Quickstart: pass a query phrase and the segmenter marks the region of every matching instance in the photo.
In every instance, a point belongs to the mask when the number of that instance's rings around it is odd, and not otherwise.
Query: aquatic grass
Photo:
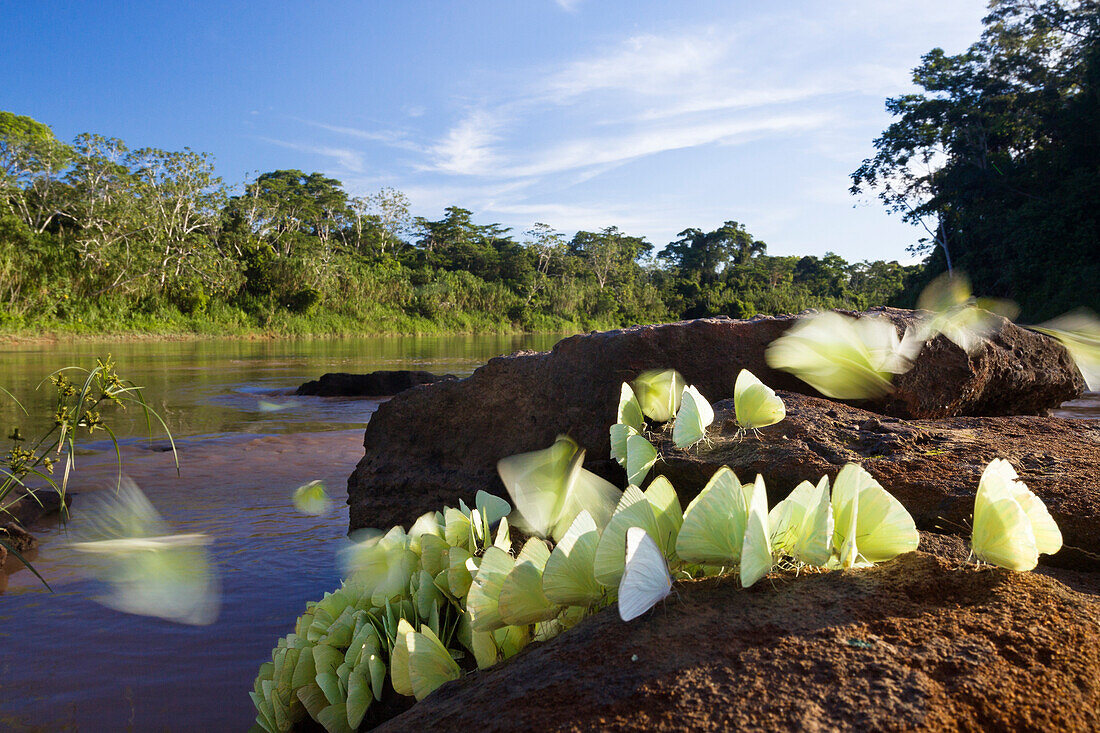
[[[177,473],[179,466],[174,440],[164,420],[145,400],[142,388],[118,375],[115,363],[109,354],[89,369],[77,366],[64,367],[47,375],[37,386],[51,385],[55,392],[53,424],[32,440],[23,436],[18,426],[14,426],[8,436],[11,445],[0,466],[0,515],[10,514],[8,497],[19,487],[22,495],[42,504],[36,492],[46,489],[58,493],[62,514],[66,511],[66,495],[80,439],[101,430],[110,438],[117,465],[116,489],[122,486],[122,458],[117,436],[104,417],[104,410],[136,407],[142,410],[150,435],[154,421],[163,429],[168,438]],[[49,588],[49,584],[9,541],[0,536],[0,543]],[[1,390],[23,413],[28,414],[21,402],[6,390]],[[60,479],[54,473],[59,462],[62,466]],[[30,486],[27,479],[43,485]]]

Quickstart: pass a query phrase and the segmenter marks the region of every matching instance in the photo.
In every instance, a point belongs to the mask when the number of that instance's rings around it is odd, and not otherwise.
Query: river
[[[135,411],[112,417],[119,430],[125,471],[142,489],[176,532],[209,534],[214,564],[220,577],[221,605],[217,621],[207,626],[188,626],[113,611],[94,602],[97,584],[81,576],[82,559],[65,546],[67,530],[55,525],[35,528],[41,544],[32,561],[54,588],[51,594],[25,569],[10,574],[0,599],[0,729],[20,731],[93,730],[245,730],[255,716],[247,694],[257,670],[278,638],[288,633],[307,603],[340,584],[335,553],[346,544],[346,480],[362,453],[363,427],[380,402],[373,400],[292,396],[293,387],[324,372],[416,369],[465,375],[492,356],[526,348],[544,350],[558,340],[556,336],[494,337],[489,336],[282,341],[191,341],[7,346],[0,353],[0,384],[24,400],[29,418],[7,404],[0,411],[0,429],[19,423],[26,435],[44,427],[51,408],[48,385],[34,391],[45,374],[66,364],[93,365],[96,357],[112,353],[122,375],[145,387],[148,401],[167,421],[178,445],[179,477],[162,434],[149,441],[143,418]],[[109,444],[99,440],[80,454],[70,489],[75,495],[70,530],[80,524],[80,508],[93,493],[113,489],[115,459]],[[292,489],[315,478],[324,481],[335,502],[326,515],[304,516],[290,506]],[[1065,405],[1064,417],[1100,418],[1100,394]],[[261,409],[261,401],[280,409]],[[9,559],[8,572],[19,566]]]
[[[64,365],[94,366],[95,358],[111,352],[124,376],[145,387],[148,402],[165,418],[177,443],[180,467],[178,478],[162,432],[151,441],[139,411],[105,415],[118,427],[125,473],[137,483],[175,532],[208,534],[221,588],[221,610],[214,624],[189,626],[113,611],[93,601],[99,586],[81,575],[82,559],[65,545],[67,532],[80,526],[80,508],[92,493],[114,489],[115,457],[109,443],[98,440],[79,455],[70,488],[75,498],[69,527],[36,527],[40,545],[32,561],[53,588],[52,594],[24,568],[10,574],[0,599],[0,730],[31,731],[82,730],[246,730],[255,716],[248,693],[258,668],[278,638],[290,632],[306,604],[339,585],[336,551],[347,543],[346,479],[363,453],[363,428],[380,402],[374,400],[292,396],[294,387],[325,372],[412,368],[464,376],[491,357],[525,348],[546,350],[560,337],[543,335],[276,341],[228,340],[7,346],[0,353],[0,383],[23,401],[30,417],[6,403],[0,412],[0,426],[6,433],[14,423],[28,436],[45,427],[52,409],[49,383],[34,389],[46,374]],[[325,481],[334,504],[320,517],[304,516],[293,509],[289,496],[295,487],[314,479]],[[10,557],[6,571],[20,567]],[[261,401],[281,409],[261,409]]]

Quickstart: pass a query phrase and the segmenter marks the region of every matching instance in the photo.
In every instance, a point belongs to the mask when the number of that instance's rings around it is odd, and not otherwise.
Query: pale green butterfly
[[[627,474],[628,483],[637,486],[642,484],[659,457],[657,450],[648,440],[640,435],[630,435],[627,440],[627,456],[625,469]]]
[[[741,585],[746,588],[750,587],[770,572],[774,564],[774,559],[770,539],[767,496],[762,478],[759,476],[748,497],[748,510],[739,566]]]
[[[507,625],[502,619],[499,608],[499,600],[504,581],[515,565],[515,561],[507,552],[496,547],[490,547],[485,551],[476,574],[473,579],[466,596],[466,604],[471,617],[473,631],[492,631]]]
[[[781,398],[746,369],[741,369],[735,383],[734,391],[735,417],[739,427],[739,433],[764,427],[777,423],[785,417],[785,407]]]
[[[622,621],[629,621],[643,614],[659,601],[668,596],[671,590],[671,579],[665,558],[652,538],[644,528],[632,526],[628,528],[625,536],[624,567],[618,587],[618,608]]]
[[[973,297],[969,280],[965,275],[957,272],[948,272],[939,276],[927,285],[918,298],[917,309],[931,313],[922,319],[920,327],[924,339],[931,338],[938,334],[942,334],[969,354],[974,354],[981,344],[997,327],[996,313],[1012,320],[1020,310],[1010,301],[986,298],[978,299]]]
[[[678,448],[686,448],[704,439],[706,432],[706,428],[714,421],[714,413],[710,404],[694,386],[689,385],[684,388],[681,399],[680,407],[676,414],[673,430],[673,441]]]
[[[650,483],[643,495],[651,505],[657,522],[657,542],[665,556],[672,561],[678,559],[675,550],[676,541],[684,519],[683,512],[676,492],[670,481],[665,476],[659,476]]]
[[[409,649],[405,639],[409,634],[416,633],[414,628],[405,618],[400,618],[397,625],[395,642],[390,655],[390,671],[391,683],[394,689],[398,694],[411,697],[414,695],[410,677],[409,664]]]
[[[569,529],[550,554],[543,573],[543,590],[548,600],[561,605],[589,606],[599,601],[604,593],[603,587],[596,581],[593,570],[600,533],[588,511],[581,511]]]
[[[419,557],[410,547],[410,541],[402,527],[396,526],[381,537],[374,537],[354,545],[341,554],[346,575],[355,583],[365,589],[376,606],[384,605],[385,601],[403,594],[407,591],[414,572],[418,570]]]
[[[1030,328],[1051,336],[1060,341],[1076,364],[1086,382],[1088,389],[1092,391],[1100,391],[1100,321],[1095,314],[1085,308],[1065,314],[1042,324]]]
[[[724,465],[717,470],[700,493],[688,504],[676,541],[676,555],[685,562],[719,566],[736,566],[740,561],[747,517],[746,493],[733,471]]]
[[[814,566],[825,566],[829,561],[834,530],[831,500],[829,489],[829,479],[825,475],[816,486],[804,480],[784,499],[775,506],[768,515],[774,552],[785,554],[804,564]]]
[[[559,540],[580,511],[587,510],[601,528],[609,520],[621,493],[614,485],[582,467],[585,454],[570,437],[560,435],[550,448],[511,456],[500,460],[497,465],[498,472],[515,505],[511,524],[532,535]]]
[[[542,539],[531,537],[525,544],[516,558],[514,566],[503,582],[498,602],[498,610],[503,621],[509,625],[526,625],[555,618],[559,614],[561,607],[549,601],[543,590],[543,574],[550,555],[550,550]]]
[[[686,383],[681,375],[674,369],[658,369],[645,371],[637,376],[633,382],[633,389],[644,415],[657,422],[666,422],[674,416],[679,408],[682,392]]]
[[[405,635],[405,641],[408,652],[408,669],[410,686],[417,701],[421,700],[447,681],[458,679],[461,675],[461,670],[449,652],[428,625],[421,625],[420,632],[413,632]]]
[[[626,441],[629,436],[641,434],[644,428],[644,419],[640,405],[630,385],[624,382],[621,388],[621,393],[617,410],[616,423],[609,428],[611,448],[611,457],[626,469],[627,449]]]
[[[868,317],[857,319],[833,312],[826,312],[812,317],[799,319],[788,331],[769,345],[765,354],[767,362],[771,367],[792,373],[824,395],[837,399],[868,399],[882,396],[893,391],[892,375],[908,371],[924,342],[914,330],[907,330],[904,338],[899,338],[894,323],[882,318]]]
[[[323,482],[315,480],[297,488],[294,492],[292,498],[295,508],[301,513],[314,516],[323,514],[328,511],[332,503],[327,494]]]
[[[659,527],[653,506],[646,498],[642,491],[632,484],[625,490],[612,518],[602,532],[593,563],[593,574],[598,582],[607,587],[616,587],[621,579],[624,565],[626,532],[631,527],[642,527],[654,538],[660,537]]]
[[[975,555],[979,560],[1017,571],[1031,570],[1036,566],[1039,554],[1052,554],[1062,547],[1061,533],[1045,506],[1019,479],[1011,464],[1003,459],[995,459],[986,467],[980,480],[975,502],[971,546]]]
[[[204,534],[170,534],[169,528],[146,497],[132,481],[124,479],[117,493],[107,497],[99,497],[91,503],[81,527],[75,534],[78,541],[70,543],[69,547],[87,557],[86,570],[107,587],[107,592],[95,599],[104,605],[126,613],[157,617],[183,624],[202,625],[212,623],[218,615],[219,599],[219,581],[211,566],[207,549],[213,540]]]
[[[842,566],[849,567],[860,562],[860,558],[869,563],[881,562],[916,549],[920,540],[913,518],[900,502],[883,488],[867,471],[857,464],[849,463],[840,470],[834,483],[831,500],[834,519],[833,549],[840,554]]]

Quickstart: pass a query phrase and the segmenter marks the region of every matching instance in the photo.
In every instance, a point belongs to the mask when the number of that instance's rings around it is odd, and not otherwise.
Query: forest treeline
[[[233,192],[215,174],[213,157],[187,150],[132,149],[120,140],[87,133],[66,144],[56,139],[49,127],[27,117],[0,111],[0,202],[0,326],[6,330],[55,329],[239,332],[261,329],[280,333],[403,332],[584,329],[722,313],[742,317],[761,312],[797,311],[811,306],[860,308],[896,297],[909,270],[893,262],[849,263],[838,256],[772,257],[744,226],[732,220],[711,233],[689,228],[654,257],[653,244],[612,227],[568,237],[540,222],[518,235],[498,225],[475,223],[470,211],[452,205],[438,221],[410,216],[408,198],[390,187],[364,197],[351,196],[333,177],[293,170],[268,171]]]
[[[131,147],[119,139],[86,133],[64,143],[46,125],[25,116],[0,111],[0,331],[121,331],[227,333],[407,333],[510,330],[551,331],[597,328],[719,314],[737,317],[835,307],[858,309],[880,304],[912,305],[922,285],[950,266],[968,271],[979,294],[1017,300],[1025,318],[1043,318],[1079,305],[1100,305],[1100,0],[993,0],[982,38],[964,53],[951,57],[938,48],[925,55],[913,78],[924,91],[887,100],[895,120],[875,142],[876,154],[853,173],[853,194],[871,193],[928,234],[912,247],[926,259],[919,267],[883,261],[850,263],[836,255],[775,258],[744,224],[731,220],[712,232],[688,227],[663,248],[613,226],[568,236],[540,222],[521,232],[474,221],[471,211],[452,205],[436,221],[410,215],[408,198],[393,188],[358,197],[324,174],[276,169],[232,188],[218,178],[210,154]]]

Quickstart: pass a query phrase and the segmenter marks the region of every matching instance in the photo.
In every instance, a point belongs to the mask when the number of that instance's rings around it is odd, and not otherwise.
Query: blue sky
[[[119,137],[133,145],[212,152],[227,183],[278,167],[323,171],[359,195],[388,185],[407,192],[415,214],[437,219],[448,204],[469,208],[480,223],[499,222],[520,232],[539,220],[567,233],[612,225],[662,246],[687,226],[710,230],[733,218],[769,244],[770,254],[840,254],[849,259],[901,259],[920,233],[872,201],[850,197],[848,175],[873,151],[871,141],[889,122],[883,100],[911,90],[910,71],[933,46],[958,53],[979,37],[985,4],[972,0],[837,0],[830,2],[547,0],[296,2],[36,2],[0,4],[5,38],[0,55],[5,70],[0,108],[47,122],[63,140],[86,131]]]

